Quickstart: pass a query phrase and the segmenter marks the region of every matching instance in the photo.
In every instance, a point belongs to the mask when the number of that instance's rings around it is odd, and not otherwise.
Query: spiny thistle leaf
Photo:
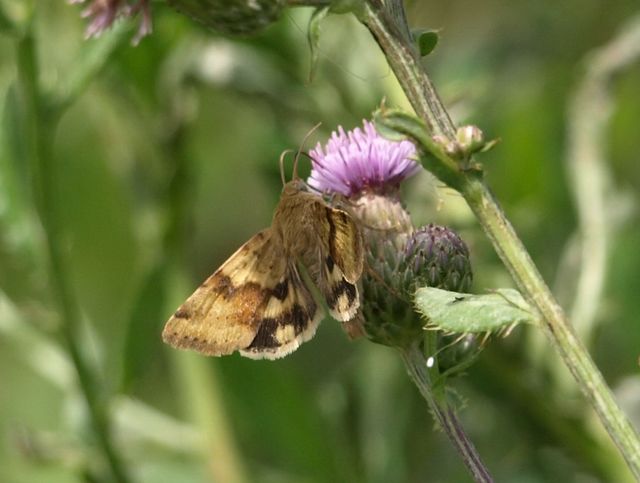
[[[500,289],[491,294],[476,295],[453,292],[430,287],[424,287],[416,290],[414,302],[415,308],[428,320],[428,324],[448,332],[461,333],[470,333],[491,332],[506,330],[519,323],[536,323],[534,312],[518,291],[513,289]]]

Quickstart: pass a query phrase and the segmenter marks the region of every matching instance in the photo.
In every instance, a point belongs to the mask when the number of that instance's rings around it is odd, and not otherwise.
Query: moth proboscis
[[[301,264],[326,301],[330,314],[341,322],[353,321],[360,304],[357,283],[363,272],[363,244],[361,231],[356,223],[347,212],[329,205],[320,194],[315,193],[296,175],[295,163],[293,180],[285,184],[270,227],[261,231],[248,240],[183,303],[165,325],[162,335],[164,341],[177,348],[194,350],[206,355],[219,356],[239,351],[241,355],[256,359],[275,359],[285,356],[298,348],[300,344],[312,338],[323,315],[300,271]],[[346,330],[350,333],[354,330],[346,323]]]

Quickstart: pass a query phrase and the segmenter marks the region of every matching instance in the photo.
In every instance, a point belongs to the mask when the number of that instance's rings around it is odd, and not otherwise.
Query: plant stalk
[[[46,248],[49,260],[49,275],[54,298],[61,315],[61,331],[77,373],[79,384],[85,399],[96,438],[108,464],[113,480],[122,483],[128,483],[130,479],[120,456],[113,444],[107,402],[98,385],[94,374],[83,353],[80,338],[80,314],[73,293],[62,246],[60,242],[60,229],[57,216],[54,192],[55,172],[53,165],[52,152],[57,115],[46,107],[38,81],[39,76],[34,39],[30,31],[17,41],[16,50],[21,101],[25,112],[24,133],[28,146],[28,158],[32,172],[32,193],[43,228]]]
[[[452,139],[455,134],[455,128],[429,77],[422,67],[419,55],[414,46],[408,43],[402,31],[408,30],[407,26],[401,29],[396,25],[380,0],[366,0],[364,16],[361,20],[369,29],[385,55],[389,64],[397,77],[409,101],[417,114],[425,123],[429,132],[433,135],[440,135]]]
[[[416,344],[401,350],[401,355],[410,376],[433,413],[440,426],[456,449],[476,482],[483,483],[493,482],[491,475],[483,463],[473,444],[467,436],[452,407],[446,402],[442,403],[433,392],[432,385],[428,371],[426,361],[423,354]]]
[[[515,231],[479,173],[458,169],[454,176],[455,186],[465,198],[510,274],[525,297],[539,312],[546,333],[567,366],[621,453],[634,476],[640,480],[640,441],[629,420],[615,400],[604,379],[585,348],[576,335],[566,316],[548,288]],[[363,22],[369,29],[386,56],[388,61],[416,112],[425,123],[428,135],[443,135],[449,139],[453,138],[455,128],[421,64],[419,56],[414,47],[406,42],[380,0],[366,0]],[[447,164],[439,152],[435,161],[441,163],[443,171],[451,173],[451,159]]]
[[[578,338],[566,315],[553,296],[519,238],[485,183],[480,180],[467,177],[463,187],[462,193],[518,287],[527,299],[540,313],[543,328],[594,409],[636,478],[640,480],[640,442],[637,434],[626,415],[619,406],[600,372],[584,346]]]

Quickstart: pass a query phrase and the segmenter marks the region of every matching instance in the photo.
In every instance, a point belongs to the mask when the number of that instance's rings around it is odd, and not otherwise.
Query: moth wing
[[[328,254],[323,255],[321,251],[321,266],[320,279],[316,282],[326,301],[330,313],[332,317],[339,321],[345,322],[354,318],[360,305],[359,294],[357,284],[349,282],[339,266],[333,262],[332,256]]]
[[[292,352],[313,336],[322,317],[310,292],[302,280],[294,264],[287,262],[282,247],[274,238],[271,230],[267,229],[254,236],[237,251],[183,303],[165,325],[162,336],[165,342],[177,348],[194,350],[206,355],[218,356],[240,351],[241,355],[256,359],[277,359]]]
[[[361,231],[355,220],[345,211],[343,210],[324,205],[326,223],[320,224],[320,235],[323,240],[323,244],[328,250],[329,254],[343,274],[345,279],[349,282],[355,284],[361,277],[363,270],[364,257],[363,250],[363,240]]]
[[[257,334],[251,343],[247,348],[240,351],[243,356],[258,359],[262,358],[275,359],[285,356],[297,349],[301,344],[314,336],[318,325],[322,318],[322,313],[319,309],[310,291],[303,281],[295,264],[291,262],[287,267],[285,275],[272,290],[272,294],[264,309]]]
[[[355,317],[360,304],[358,290],[356,285],[362,274],[363,268],[363,241],[361,232],[357,224],[347,212],[323,204],[316,209],[323,211],[317,230],[321,240],[320,247],[320,268],[317,273],[315,282],[325,297],[331,316],[340,321],[348,321]]]
[[[232,353],[250,346],[260,327],[262,309],[268,302],[271,296],[270,287],[274,286],[285,274],[286,266],[281,247],[274,243],[271,229],[266,229],[254,236],[239,249],[183,303],[165,325],[162,335],[164,341],[177,348],[194,350],[206,355],[218,356]]]

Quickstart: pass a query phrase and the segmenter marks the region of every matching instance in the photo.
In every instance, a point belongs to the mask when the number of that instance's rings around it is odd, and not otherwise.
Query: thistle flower
[[[333,134],[324,148],[319,144],[310,153],[313,167],[307,184],[319,191],[339,194],[348,198],[346,207],[361,224],[365,241],[367,266],[371,269],[363,277],[363,301],[364,329],[370,340],[390,346],[405,347],[422,336],[424,323],[412,308],[413,291],[420,286],[431,286],[453,290],[467,289],[471,278],[467,247],[458,236],[447,228],[431,225],[414,231],[410,218],[401,201],[399,187],[401,182],[419,171],[420,167],[413,159],[415,148],[410,141],[394,142],[381,137],[372,123],[364,120],[364,129],[357,128],[346,133],[341,127]]]
[[[350,197],[363,193],[384,193],[390,190],[395,190],[403,180],[420,171],[420,165],[412,158],[415,154],[415,146],[409,141],[394,142],[380,136],[371,122],[363,121],[364,129],[357,128],[346,133],[340,125],[337,132],[333,132],[324,150],[320,143],[310,153],[312,160],[312,171],[308,182],[311,187],[323,192],[334,192]]]
[[[137,32],[132,41],[134,45],[138,44],[141,39],[152,32],[152,23],[149,2],[149,0],[136,0],[132,1],[124,0],[92,0],[90,4],[83,10],[81,16],[90,19],[90,21],[85,32],[85,38],[97,37],[112,26],[116,19],[123,17],[133,17],[141,12],[141,21]],[[84,3],[85,0],[70,0],[70,3]]]

